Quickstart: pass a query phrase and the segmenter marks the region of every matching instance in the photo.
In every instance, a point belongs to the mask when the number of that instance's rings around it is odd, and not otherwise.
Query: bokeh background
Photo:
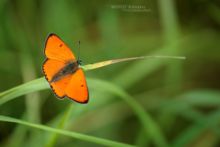
[[[81,40],[80,56],[84,65],[110,59],[147,55],[159,55],[186,56],[187,60],[159,59],[149,59],[116,64],[86,72],[90,94],[90,101],[87,105],[78,104],[68,99],[58,100],[49,88],[22,96],[0,105],[0,115],[15,117],[21,120],[76,132],[119,142],[140,146],[219,146],[220,132],[220,83],[220,2],[216,0],[155,0],[105,0],[87,1],[65,0],[0,0],[0,88],[1,92],[35,79],[42,77],[42,64],[45,59],[44,48],[45,41],[49,33],[55,33],[65,41],[78,56],[76,41]],[[14,147],[19,146],[103,146],[98,144],[91,143],[61,135],[57,135],[52,132],[40,130],[14,123],[0,122],[0,146]],[[142,114],[134,108],[136,106],[145,112]],[[145,118],[145,122],[139,118]]]

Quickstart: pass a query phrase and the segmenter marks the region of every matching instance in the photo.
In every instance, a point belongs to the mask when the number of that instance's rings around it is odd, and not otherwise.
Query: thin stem
[[[99,62],[92,64],[88,64],[84,66],[81,67],[85,70],[90,70],[106,66],[108,66],[108,65],[117,63],[122,62],[134,60],[145,59],[152,58],[156,58],[171,59],[176,59],[183,60],[187,58],[183,56],[164,56],[156,55],[154,56],[143,56],[137,57],[123,58],[110,60]]]

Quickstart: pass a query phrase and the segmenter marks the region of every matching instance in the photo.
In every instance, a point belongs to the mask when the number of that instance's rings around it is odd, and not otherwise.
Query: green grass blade
[[[73,105],[70,103],[67,109],[64,113],[63,116],[62,116],[60,121],[57,127],[59,129],[64,129],[65,126],[68,120],[69,120],[70,114],[73,108]],[[49,139],[48,140],[48,141],[45,146],[46,147],[53,147],[55,145],[56,141],[58,138],[58,134],[56,133],[52,133]]]
[[[0,94],[0,105],[6,103],[6,102],[23,95],[29,93],[45,89],[49,88],[49,86],[46,82],[45,78],[43,77],[38,79],[37,79],[15,87],[5,91],[1,93]]]
[[[114,141],[106,140],[108,139],[99,138],[91,136],[78,133],[74,132],[66,131],[67,130],[62,130],[50,127],[43,125],[32,123],[21,120],[14,118],[1,115],[0,116],[0,121],[9,122],[20,124],[35,128],[40,129],[46,131],[52,132],[60,134],[77,139],[84,141],[85,141],[102,145],[106,146],[110,146],[127,147],[135,147],[132,145],[130,145]]]
[[[186,129],[185,130],[185,131],[178,136],[177,137],[174,141],[172,146],[175,147],[183,146],[187,146],[189,145],[198,137],[204,132],[207,130],[212,130],[214,131],[219,130],[219,126],[218,125],[219,123],[220,109],[218,109],[206,117],[203,118],[199,120],[194,124]]]
[[[147,136],[149,135],[150,137],[153,141],[156,146],[164,147],[168,146],[168,144],[159,127],[154,121],[151,117],[144,109],[135,99],[125,92],[119,87],[118,87],[115,85],[108,82],[106,82],[102,80],[97,80],[90,79],[90,83],[91,82],[97,87],[99,87],[103,90],[110,92],[119,96],[131,107],[137,116],[143,126],[144,129]],[[100,88],[96,88],[98,89]]]
[[[84,70],[92,70],[98,68],[99,68],[113,64],[122,62],[135,60],[146,59],[154,58],[169,59],[176,59],[183,60],[187,58],[183,56],[162,56],[156,55],[154,56],[141,56],[137,57],[123,58],[110,60],[99,62],[92,64],[90,64],[83,66]]]

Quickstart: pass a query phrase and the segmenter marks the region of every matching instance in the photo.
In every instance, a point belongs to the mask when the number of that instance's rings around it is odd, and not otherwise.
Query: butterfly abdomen
[[[51,82],[55,82],[61,79],[65,76],[70,75],[68,74],[72,74],[76,72],[78,68],[78,63],[73,61],[66,63],[66,65],[62,68],[56,73],[55,73],[50,82],[53,83]]]

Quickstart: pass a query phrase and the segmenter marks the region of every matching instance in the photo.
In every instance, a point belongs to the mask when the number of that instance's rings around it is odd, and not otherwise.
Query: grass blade
[[[92,70],[98,68],[99,68],[113,64],[122,62],[135,60],[144,59],[157,58],[172,59],[178,59],[182,60],[187,58],[183,56],[162,56],[157,55],[153,56],[141,56],[137,57],[123,58],[110,60],[99,62],[93,64],[89,64],[82,67],[86,70]]]
[[[77,139],[84,141],[85,141],[102,145],[106,146],[110,146],[127,147],[135,147],[132,145],[130,145],[114,141],[106,140],[108,139],[99,138],[91,136],[78,133],[74,132],[66,131],[67,130],[62,130],[50,127],[43,125],[32,123],[21,120],[14,118],[1,115],[0,116],[0,121],[9,122],[20,124],[35,128],[40,129],[46,131],[48,131],[60,134]]]

